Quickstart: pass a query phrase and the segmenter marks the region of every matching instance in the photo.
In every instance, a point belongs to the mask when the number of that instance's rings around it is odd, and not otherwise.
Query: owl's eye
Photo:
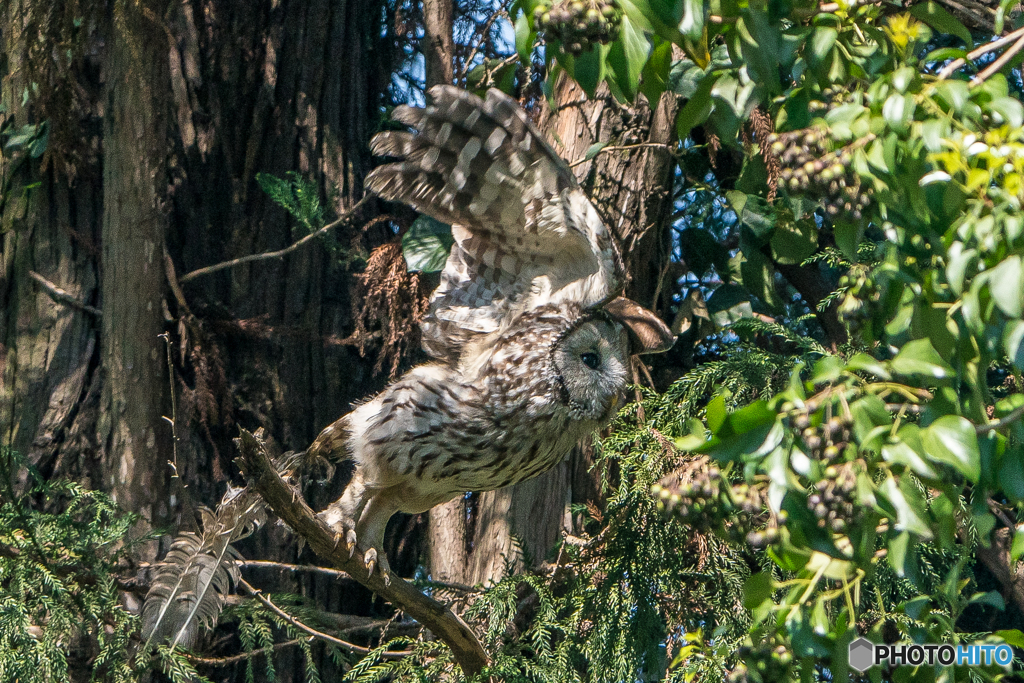
[[[586,352],[581,355],[581,359],[584,364],[588,367],[592,369],[597,369],[600,364],[600,358],[598,354],[591,352]]]

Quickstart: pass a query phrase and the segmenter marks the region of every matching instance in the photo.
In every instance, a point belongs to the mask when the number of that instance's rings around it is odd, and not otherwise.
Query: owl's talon
[[[376,549],[371,547],[372,548],[367,549],[364,555],[364,564],[367,570],[368,574],[372,576],[377,565],[377,553]]]
[[[354,553],[356,547],[357,539],[356,533],[354,529],[348,529],[346,532],[345,541],[347,546],[349,550],[349,559],[351,559]]]

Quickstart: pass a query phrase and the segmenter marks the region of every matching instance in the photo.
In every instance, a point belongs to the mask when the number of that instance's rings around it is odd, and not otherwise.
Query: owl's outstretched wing
[[[376,169],[366,178],[367,187],[385,199],[404,202],[421,212],[451,225],[455,243],[422,325],[424,350],[436,358],[455,361],[466,343],[477,335],[492,332],[519,312],[545,304],[574,301],[588,307],[610,300],[622,287],[622,266],[612,237],[570,171],[515,101],[493,88],[484,99],[449,85],[429,89],[427,108],[398,107],[393,116],[418,132],[387,132],[376,135],[371,143],[374,154],[403,159]]]

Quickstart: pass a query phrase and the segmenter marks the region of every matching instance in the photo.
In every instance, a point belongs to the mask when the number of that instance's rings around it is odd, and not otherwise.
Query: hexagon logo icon
[[[860,672],[863,672],[875,664],[874,657],[874,644],[865,638],[860,637],[850,643],[848,648],[849,662],[850,666]]]

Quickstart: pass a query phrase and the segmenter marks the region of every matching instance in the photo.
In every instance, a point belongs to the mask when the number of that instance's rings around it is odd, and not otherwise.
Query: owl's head
[[[555,381],[561,399],[568,407],[573,419],[589,420],[604,424],[613,416],[621,393],[627,387],[630,347],[627,331],[623,325],[611,318],[601,316],[583,318],[567,330],[555,344],[553,350],[553,369],[556,375]]]

